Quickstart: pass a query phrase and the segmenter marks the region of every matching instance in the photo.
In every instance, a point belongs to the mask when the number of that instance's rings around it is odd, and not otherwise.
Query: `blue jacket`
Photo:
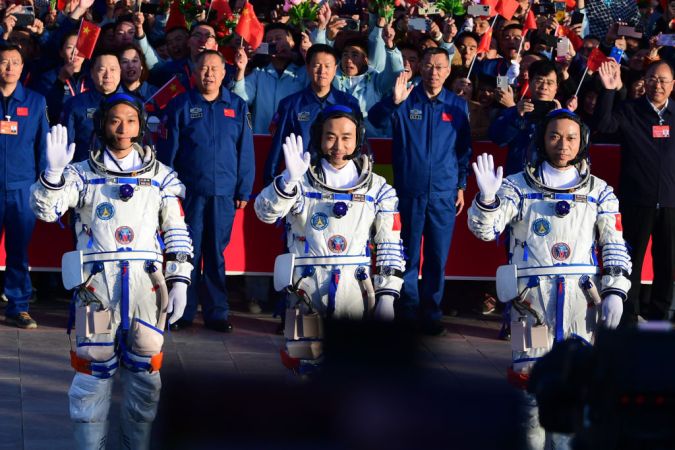
[[[242,99],[221,87],[221,96],[213,102],[207,102],[195,88],[176,98],[167,106],[157,152],[160,161],[174,168],[185,185],[188,195],[210,195],[229,196],[235,199],[248,201],[253,185],[255,170],[253,140],[247,104]]]
[[[285,97],[280,103],[273,120],[277,126],[266,162],[264,173],[264,185],[269,184],[277,174],[278,167],[282,152],[282,146],[286,137],[293,133],[302,135],[305,148],[309,148],[311,125],[325,107],[338,104],[348,106],[356,111],[360,111],[358,100],[351,95],[336,89],[332,87],[328,95],[323,101],[319,100],[310,86],[299,92]]]
[[[528,156],[528,150],[536,130],[536,125],[531,122],[526,118],[519,115],[515,106],[503,110],[496,119],[490,126],[488,131],[489,137],[492,141],[501,147],[508,146],[508,151],[506,160],[504,177],[522,171],[527,160]]]
[[[88,69],[85,64],[77,77],[70,77],[65,84],[58,80],[58,75],[60,70],[60,66],[46,72],[30,83],[29,87],[41,94],[46,98],[50,123],[54,124],[58,123],[65,103],[76,95],[87,91],[94,88],[88,73]]]
[[[124,92],[135,96],[139,98],[143,101],[147,101],[147,99],[151,97],[157,92],[158,88],[155,86],[147,82],[143,82],[135,91],[131,91],[125,86],[121,83],[122,88]]]
[[[435,100],[430,100],[421,85],[414,88],[408,98],[399,105],[395,105],[391,96],[386,97],[374,106],[369,112],[370,121],[377,127],[385,127],[390,120],[393,131],[393,140],[392,157],[394,176],[394,185],[399,196],[408,198],[428,195],[435,197],[455,196],[457,188],[465,188],[468,168],[471,152],[471,138],[467,102],[444,88]]]
[[[305,66],[301,66],[291,63],[286,68],[280,76],[271,64],[261,69],[255,69],[242,80],[234,82],[232,92],[244,99],[251,108],[253,115],[253,131],[257,134],[269,134],[269,126],[280,101],[286,97],[300,91],[308,85],[308,79]]]
[[[474,68],[477,74],[481,74],[494,77],[501,76],[505,76],[511,64],[505,58],[499,57],[500,58],[492,59],[476,60],[474,64]]]
[[[49,129],[46,111],[46,101],[43,96],[22,86],[19,82],[5,107],[5,101],[0,101],[0,115],[2,119],[17,123],[17,134],[0,134],[0,147],[3,154],[0,158],[0,176],[2,176],[2,190],[10,190],[21,189],[29,186],[37,180],[38,175],[46,166],[45,152],[46,148],[46,135]]]
[[[106,96],[94,88],[83,93],[78,94],[66,102],[63,108],[61,116],[60,123],[67,127],[69,143],[76,142],[76,148],[73,162],[78,162],[88,158],[90,149],[93,144],[98,145],[97,141],[93,141],[95,130],[93,118],[95,113]],[[121,88],[118,88],[117,92],[121,92]]]

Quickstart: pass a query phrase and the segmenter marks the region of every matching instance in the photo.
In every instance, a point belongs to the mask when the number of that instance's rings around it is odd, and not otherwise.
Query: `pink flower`
[[[290,3],[295,6],[298,5],[304,1],[302,0],[290,0]]]
[[[289,3],[289,0],[285,0],[283,7],[283,11],[286,12],[288,12],[292,7],[291,3]]]

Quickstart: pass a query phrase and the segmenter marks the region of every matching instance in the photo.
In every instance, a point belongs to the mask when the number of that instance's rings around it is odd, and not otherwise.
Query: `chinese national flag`
[[[524,22],[523,27],[523,36],[525,36],[528,31],[532,29],[537,29],[537,25],[536,20],[534,14],[531,9],[529,9]]]
[[[598,48],[594,48],[590,54],[588,58],[587,65],[588,69],[595,72],[599,69],[600,65],[608,59],[606,55]]]
[[[174,98],[184,92],[185,92],[185,89],[177,77],[175,76],[155,93],[151,98],[156,103],[158,108],[161,109],[165,108],[168,103]]]
[[[236,25],[235,32],[241,36],[251,47],[254,50],[258,48],[263,40],[264,28],[257,18],[253,7],[250,2],[246,2],[241,14],[238,24]]]
[[[211,9],[216,11],[217,15],[216,19],[219,23],[225,16],[228,16],[232,14],[229,4],[227,0],[213,0],[210,5]]]
[[[95,48],[101,29],[95,24],[83,19],[81,23],[76,44],[76,48],[80,55],[87,59],[90,59]]]
[[[498,0],[495,8],[497,13],[498,13],[507,20],[511,20],[519,6],[519,3],[515,0]]]
[[[492,28],[491,26],[481,38],[477,51],[477,53],[486,53],[490,51],[491,42],[492,38]]]
[[[57,4],[56,7],[58,11],[64,11],[67,5],[67,1],[65,0],[57,0]]]
[[[165,26],[165,31],[171,30],[175,28],[187,28],[186,18],[181,11],[180,7],[180,3],[177,1],[172,1],[170,5],[169,16],[167,22]]]
[[[531,97],[529,82],[530,81],[526,80],[521,87],[519,93],[519,95],[521,99],[525,98],[529,98]]]

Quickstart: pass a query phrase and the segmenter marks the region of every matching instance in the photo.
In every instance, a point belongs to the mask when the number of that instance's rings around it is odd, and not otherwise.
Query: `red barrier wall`
[[[273,269],[274,258],[283,248],[281,227],[265,224],[257,219],[251,202],[243,211],[238,211],[235,218],[231,241],[225,253],[227,274],[256,273],[270,274]],[[466,208],[457,219],[445,277],[452,279],[492,279],[497,266],[505,262],[505,249],[493,242],[487,243],[478,240],[469,231],[466,224],[466,210],[477,193],[477,186],[474,179],[470,176],[465,196]],[[61,255],[73,248],[72,237],[67,225],[62,230],[58,225],[38,222],[30,248],[30,262],[33,270],[59,270]],[[596,145],[591,148],[592,172],[613,186],[617,186],[620,158],[619,146]],[[373,138],[370,142],[375,158],[377,172],[391,180],[391,140]],[[475,142],[473,146],[474,156],[486,152],[493,154],[497,164],[503,164],[507,151],[489,142]],[[271,141],[270,135],[255,135],[256,168],[263,168]],[[643,280],[651,280],[651,257],[648,249],[643,272]],[[262,189],[262,178],[259,170],[254,187],[254,194]],[[0,264],[4,266],[5,260],[3,236]]]

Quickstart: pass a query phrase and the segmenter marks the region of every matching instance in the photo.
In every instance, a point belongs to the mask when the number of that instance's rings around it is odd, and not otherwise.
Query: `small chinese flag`
[[[232,14],[229,4],[227,0],[213,0],[210,5],[211,9],[217,12],[216,22],[220,22],[225,16],[231,16]]]
[[[234,109],[224,109],[224,115],[225,117],[229,117],[233,118],[235,117],[235,113]]]
[[[595,72],[599,69],[600,65],[608,59],[606,55],[598,48],[594,48],[590,54],[588,58],[587,65],[588,69]]]
[[[452,120],[452,116],[451,114],[446,112],[442,112],[442,121],[447,122],[453,121]]]
[[[492,27],[490,27],[483,35],[481,38],[477,51],[477,53],[486,53],[490,51],[491,42],[492,38]]]
[[[535,17],[533,12],[530,7],[526,16],[523,26],[523,36],[525,36],[528,31],[532,29],[537,29],[537,25]]]
[[[185,89],[176,75],[174,77],[157,91],[151,98],[146,101],[146,103],[152,99],[160,110],[165,108],[168,103],[174,98],[184,92],[185,92]]]
[[[76,46],[78,53],[86,59],[90,59],[94,51],[101,29],[95,24],[83,19],[79,28]]]
[[[622,220],[621,215],[622,214],[619,213],[615,214],[615,227],[617,231],[623,231]]]
[[[519,94],[521,99],[526,98],[530,98],[531,94],[529,90],[530,86],[528,80],[526,80],[521,87]]]
[[[392,226],[392,231],[400,231],[402,227],[401,223],[400,214],[398,212],[394,214],[394,218]]]
[[[246,2],[241,14],[238,24],[236,25],[235,32],[241,36],[251,47],[254,50],[258,48],[262,42],[264,31],[264,27],[258,20],[252,5],[248,2]]]
[[[165,26],[165,31],[171,30],[175,28],[183,28],[187,29],[187,24],[186,19],[182,12],[180,8],[180,2],[176,1],[173,1],[170,3],[169,16]]]
[[[497,13],[498,13],[507,20],[511,20],[519,6],[519,3],[515,0],[498,0],[495,8]]]

